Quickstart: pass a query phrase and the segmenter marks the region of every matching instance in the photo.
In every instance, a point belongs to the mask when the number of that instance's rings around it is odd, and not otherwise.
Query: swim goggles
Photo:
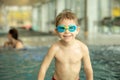
[[[61,33],[62,32],[66,32],[64,31],[69,30],[70,32],[74,32],[77,28],[77,26],[75,25],[68,25],[68,27],[64,25],[58,25],[56,29],[57,29],[57,31]]]

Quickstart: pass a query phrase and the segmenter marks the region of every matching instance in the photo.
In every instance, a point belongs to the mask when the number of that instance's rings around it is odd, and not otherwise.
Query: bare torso
[[[79,42],[77,40],[75,44],[75,45],[67,47],[59,45],[59,48],[56,54],[55,55],[55,60],[56,58],[55,63],[55,69],[54,78],[57,80],[78,80],[79,78],[79,74],[81,66],[81,62],[82,56],[83,56],[81,47]]]

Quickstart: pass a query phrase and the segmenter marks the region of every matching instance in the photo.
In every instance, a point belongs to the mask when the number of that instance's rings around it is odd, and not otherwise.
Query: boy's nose
[[[69,33],[69,30],[67,29],[66,28],[65,33]]]

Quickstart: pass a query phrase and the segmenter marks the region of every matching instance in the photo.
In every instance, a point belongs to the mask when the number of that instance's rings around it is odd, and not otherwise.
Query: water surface
[[[40,46],[42,47],[33,47],[23,50],[4,49],[0,49],[0,80],[37,80],[37,77],[41,63],[44,57],[47,52],[49,47],[45,46]],[[88,48],[89,46],[90,55],[94,72],[94,80],[120,80],[120,46],[97,46],[89,45]],[[54,69],[54,60],[53,60],[47,72],[47,74],[45,78],[45,80],[51,80],[52,75],[53,77]],[[81,80],[85,80],[85,75],[83,69],[83,65],[81,70],[80,75]]]

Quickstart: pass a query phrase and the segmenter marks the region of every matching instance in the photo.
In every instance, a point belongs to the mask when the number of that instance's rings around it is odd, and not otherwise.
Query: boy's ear
[[[80,31],[80,27],[78,27],[77,30],[77,35]]]
[[[79,28],[78,26],[77,31],[80,32],[80,27]]]
[[[54,29],[54,34],[57,35],[58,31],[57,33],[57,29]]]

